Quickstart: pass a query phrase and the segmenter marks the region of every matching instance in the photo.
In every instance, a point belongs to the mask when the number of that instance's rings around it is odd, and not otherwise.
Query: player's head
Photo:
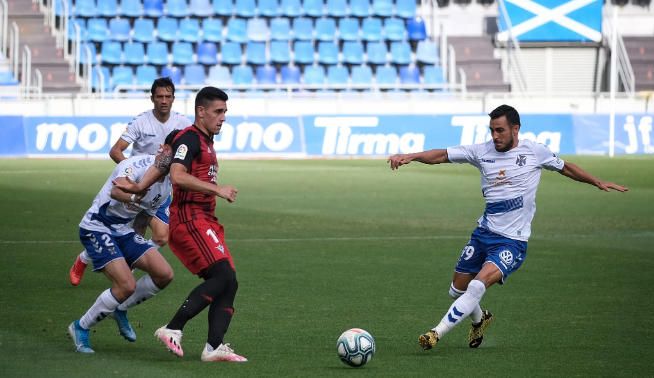
[[[518,145],[518,135],[520,127],[520,117],[516,109],[508,105],[501,105],[489,113],[490,121],[490,130],[495,149],[499,152],[506,152]]]
[[[175,129],[166,136],[163,146],[162,144],[155,159],[155,167],[161,171],[164,175],[168,173],[171,165],[173,154],[172,147],[172,143],[176,136],[180,130]]]
[[[153,102],[156,115],[166,117],[168,116],[171,110],[174,99],[175,86],[170,78],[166,77],[155,79],[151,87],[151,101]]]
[[[203,88],[196,94],[195,103],[195,125],[199,128],[211,134],[218,134],[224,121],[227,110],[227,105],[228,95],[223,91],[217,88],[209,86]]]

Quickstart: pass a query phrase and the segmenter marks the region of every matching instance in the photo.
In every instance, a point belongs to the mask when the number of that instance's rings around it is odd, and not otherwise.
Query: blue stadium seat
[[[225,17],[229,17],[233,16],[233,12],[234,8],[232,0],[213,0],[212,5],[214,13],[218,16]]]
[[[372,84],[373,79],[373,75],[372,71],[370,67],[366,65],[360,65],[352,67],[351,78],[351,84],[356,85],[370,87]],[[367,89],[365,88],[358,88],[361,89]]]
[[[416,41],[422,40],[426,39],[427,34],[426,33],[426,27],[424,22],[421,17],[416,17],[407,20],[407,26],[406,24],[409,40]]]
[[[136,19],[134,23],[133,32],[133,40],[146,43],[155,41],[154,32],[154,22],[150,19]]]
[[[257,8],[255,0],[235,0],[234,9],[235,15],[239,17],[245,18],[249,18],[257,16]]]
[[[207,84],[212,85],[218,86],[225,85],[231,85],[232,83],[231,75],[228,68],[224,66],[215,65],[210,68],[206,81]]]
[[[359,23],[357,19],[353,18],[344,18],[339,21],[339,38],[342,40],[347,41],[360,40],[360,34]]]
[[[111,91],[112,87],[111,86],[111,75],[108,67],[100,66],[95,66],[92,70],[92,88],[97,91],[101,91],[102,90],[107,91]],[[100,80],[100,71],[102,75],[102,80]]]
[[[393,88],[396,86],[398,77],[397,71],[394,67],[386,65],[388,66],[382,66],[377,68],[375,78],[377,85],[383,88]]]
[[[302,16],[304,14],[304,10],[302,9],[302,5],[300,0],[280,0],[280,6],[281,14],[287,17],[293,18]]]
[[[334,18],[328,17],[330,18],[321,18],[316,20],[315,27],[315,38],[319,41],[331,41],[335,40],[336,36],[336,23]]]
[[[238,65],[242,63],[242,51],[240,43],[228,41],[222,44],[221,49],[221,63],[225,65]]]
[[[439,63],[439,55],[438,46],[433,42],[429,40],[423,40],[418,42],[416,50],[416,61],[420,62],[420,63],[433,65]]]
[[[14,86],[19,84],[19,81],[14,77],[12,72],[7,70],[0,70],[0,86]]]
[[[67,3],[68,16],[70,17],[74,17],[74,8],[72,0],[55,0],[54,2],[53,0],[53,8],[56,16],[62,16],[64,11],[63,6],[64,8],[64,1]]]
[[[146,63],[145,58],[146,60],[144,45],[140,42],[128,42],[123,46],[124,54],[124,63],[132,65],[141,65]]]
[[[190,0],[189,6],[190,12],[193,16],[204,18],[205,17],[209,17],[213,15],[213,11],[210,0]]]
[[[406,42],[392,42],[390,47],[391,61],[393,64],[402,65],[408,65],[411,61],[411,49],[410,45]]]
[[[409,65],[407,66],[401,66],[399,72],[400,82],[403,84],[420,84],[420,72],[417,66],[413,65]]]
[[[80,64],[84,64],[88,63],[95,64],[97,63],[97,52],[94,44],[86,42],[80,46]]]
[[[319,65],[313,65],[311,66],[307,66],[304,70],[303,83],[307,85],[319,85],[321,86],[325,84],[326,76],[324,67]]]
[[[117,0],[97,0],[97,14],[100,16],[109,18],[118,16],[118,4]]]
[[[303,0],[303,7],[304,11],[307,16],[316,18],[324,16],[324,7],[323,0]]]
[[[113,87],[120,85],[132,85],[134,81],[134,75],[131,67],[125,66],[116,66],[113,70],[111,76],[111,82]]]
[[[261,18],[250,18],[247,22],[247,37],[249,41],[261,42],[265,42],[269,40],[270,33],[267,24],[265,20]]]
[[[358,41],[347,41],[343,43],[342,51],[343,63],[351,65],[359,65],[363,63],[364,53],[364,49],[362,43]]]
[[[69,20],[67,27],[67,38],[72,41],[77,39],[75,25],[79,26],[80,42],[84,42],[88,39],[86,27],[86,23],[84,19],[73,19],[75,18]]]
[[[143,12],[145,16],[155,18],[161,17],[164,13],[164,9],[163,0],[143,0]],[[127,0],[132,2],[141,2],[141,0]]]
[[[206,76],[204,66],[199,64],[191,64],[184,67],[184,82],[189,85],[200,85],[204,84],[206,80]]]
[[[275,18],[270,20],[270,31],[272,40],[287,40],[291,39],[291,29],[290,22],[288,18]]]
[[[344,86],[348,84],[349,78],[349,72],[345,66],[338,65],[328,66],[327,77],[327,84],[332,85]]]
[[[308,41],[295,41],[293,48],[293,62],[296,64],[308,65],[314,63],[314,48],[312,42]]]
[[[186,65],[190,64],[195,63],[193,45],[189,42],[185,42],[179,41],[172,44],[172,63],[178,65]]]
[[[339,52],[338,45],[334,42],[318,42],[318,62],[324,65],[333,65],[339,63]]]
[[[423,83],[429,85],[433,85],[444,84],[445,82],[442,69],[440,66],[434,65],[430,65],[423,68]]]
[[[232,80],[234,84],[239,85],[250,85],[254,83],[254,75],[251,67],[246,65],[241,65],[239,66],[235,66],[232,70]]]
[[[200,27],[198,19],[192,18],[187,18],[181,20],[179,24],[178,36],[181,41],[197,43],[201,40],[200,31]]]
[[[406,40],[406,28],[405,24],[403,20],[398,18],[388,18],[384,20],[384,36],[386,40],[391,41],[402,41]]]
[[[179,67],[173,66],[166,66],[162,68],[161,75],[163,77],[169,77],[174,84],[176,85],[180,85],[181,83],[182,78],[183,74],[181,69]]]
[[[186,0],[166,0],[166,15],[172,17],[181,18],[189,16],[190,14],[189,8]]]
[[[239,18],[230,18],[227,23],[226,40],[241,43],[247,43],[247,24],[245,19]]]
[[[223,23],[221,19],[207,18],[209,19],[204,19],[202,24],[203,38],[205,41],[214,42],[222,42],[223,38]]]
[[[388,56],[387,58],[388,53],[385,42],[379,41],[380,42],[368,43],[367,46],[367,63],[374,65],[385,65],[388,61]]]
[[[103,64],[109,64],[116,65],[122,63],[122,47],[120,42],[116,41],[106,41],[101,44],[100,56]]]
[[[366,18],[362,21],[361,31],[362,39],[368,42],[377,41],[382,40],[382,22],[380,18],[370,17]]]
[[[339,18],[346,17],[350,15],[349,8],[346,0],[327,0],[326,5],[327,10],[326,11],[327,14],[332,17]]]
[[[151,85],[153,81],[157,78],[157,71],[155,67],[150,65],[144,65],[136,67],[136,75],[135,79],[136,85]]]
[[[300,69],[294,65],[286,65],[282,66],[280,74],[281,78],[281,84],[299,84],[301,75]]]
[[[134,18],[141,17],[145,14],[149,17],[160,17],[161,13],[154,15],[146,14],[144,11],[144,7],[141,2],[141,0],[121,0],[120,5],[120,14],[126,17]],[[147,0],[145,0],[145,2],[150,2]]]
[[[83,17],[85,18],[89,18],[98,16],[97,8],[95,0],[76,0],[74,8],[74,12],[75,16]]]
[[[373,14],[380,17],[384,17],[384,18],[393,16],[394,12],[394,7],[393,0],[372,0],[372,8]]]
[[[218,63],[217,54],[217,47],[215,43],[211,42],[203,42],[198,45],[197,52],[197,59],[199,63],[206,65],[214,65]]]
[[[293,33],[294,39],[299,40],[312,40],[314,36],[313,35],[313,23],[310,18],[302,17],[298,17],[293,20]]]
[[[109,29],[112,39],[123,42],[130,39],[131,27],[128,20],[124,18],[112,18],[109,22]]]
[[[264,65],[256,68],[256,79],[257,83],[265,85],[270,84],[277,84],[277,72],[275,68],[269,65]]]
[[[166,43],[158,41],[148,43],[146,48],[148,59],[148,64],[161,65],[165,65],[169,63],[168,55],[168,51]]]
[[[287,64],[291,61],[290,54],[290,49],[288,41],[270,41],[270,59],[272,63],[279,64]]]
[[[173,42],[177,40],[178,34],[178,22],[176,19],[168,17],[164,17],[159,19],[157,25],[158,39],[168,42]]]
[[[416,0],[396,0],[396,10],[395,14],[399,17],[407,19],[414,18],[416,15]]]
[[[102,18],[92,18],[87,21],[87,31],[88,39],[95,42],[102,42],[109,39],[110,37],[106,19]]]
[[[371,16],[370,8],[370,4],[368,0],[350,0],[350,12],[352,16],[359,18],[363,18]]]
[[[279,4],[277,0],[258,0],[258,8],[260,16],[269,18],[278,17],[280,14],[279,8]]]
[[[248,42],[246,46],[246,63],[254,65],[265,65],[268,61],[266,51],[266,43],[262,42]]]

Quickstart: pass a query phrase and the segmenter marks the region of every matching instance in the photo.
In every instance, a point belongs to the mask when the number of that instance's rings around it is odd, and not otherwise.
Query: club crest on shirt
[[[174,159],[181,159],[181,160],[185,159],[186,153],[187,155],[188,148],[185,144],[181,144],[177,149],[175,154]]]
[[[522,154],[519,154],[516,159],[516,164],[521,167],[525,165],[526,163],[526,159],[527,159],[526,155]]]

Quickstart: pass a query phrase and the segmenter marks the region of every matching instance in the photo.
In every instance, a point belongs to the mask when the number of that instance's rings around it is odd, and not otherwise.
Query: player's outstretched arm
[[[616,190],[614,191],[624,192],[629,191],[627,187],[612,182],[604,181],[595,177],[581,168],[575,164],[566,161],[562,170],[560,173],[565,176],[577,181],[587,183],[591,185],[595,186],[599,189],[605,191]]]
[[[234,187],[227,185],[219,185],[203,181],[188,173],[186,167],[180,163],[172,163],[170,170],[170,174],[171,180],[174,184],[179,186],[183,189],[189,191],[195,191],[214,195],[223,198],[229,202],[234,202],[238,191]]]
[[[435,164],[448,163],[449,161],[446,149],[434,149],[430,150],[424,151],[418,153],[404,154],[398,154],[390,156],[387,160],[390,164],[390,168],[394,170],[398,169],[400,166],[408,164],[412,161],[417,161],[426,164]]]

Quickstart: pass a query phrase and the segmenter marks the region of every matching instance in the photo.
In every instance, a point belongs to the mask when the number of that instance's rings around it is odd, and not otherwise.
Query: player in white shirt
[[[531,222],[535,213],[535,197],[542,169],[556,171],[574,180],[592,185],[604,191],[628,191],[626,187],[596,178],[573,163],[565,162],[543,145],[526,140],[518,140],[520,121],[518,111],[507,105],[501,105],[490,113],[490,128],[492,140],[479,144],[430,150],[412,154],[400,154],[389,157],[390,168],[394,170],[413,161],[429,164],[454,163],[468,163],[480,170],[482,191],[486,204],[485,209],[469,241],[462,251],[454,272],[449,294],[455,300],[438,325],[419,337],[420,346],[425,350],[433,348],[442,337],[469,315],[472,322],[468,337],[469,346],[476,349],[482,343],[484,332],[493,319],[493,315],[487,310],[481,310],[480,302],[486,290],[495,283],[503,283],[509,275],[520,267],[526,257],[527,242],[531,232]]]
[[[130,156],[152,155],[156,154],[159,148],[164,142],[165,137],[173,130],[186,128],[193,123],[188,118],[170,110],[174,101],[174,83],[168,78],[158,78],[153,83],[151,89],[151,98],[154,108],[140,114],[129,123],[125,131],[112,147],[109,154],[117,164],[126,159],[124,151],[132,144],[132,151]],[[152,241],[162,248],[168,241],[168,208],[170,204],[170,198],[162,204],[158,212],[148,219],[141,216],[136,220],[134,227],[139,234],[144,235],[146,226],[149,222],[152,233]],[[71,268],[69,274],[70,283],[76,286],[80,283],[87,265],[90,261],[86,252],[82,251]]]
[[[70,324],[68,331],[75,344],[76,351],[83,353],[93,353],[89,341],[89,329],[107,316],[112,316],[117,322],[120,334],[130,342],[136,341],[136,335],[127,318],[127,309],[145,301],[167,286],[173,277],[173,270],[151,241],[146,240],[133,229],[133,223],[138,214],[144,211],[151,216],[155,214],[163,202],[170,196],[172,189],[170,179],[167,173],[173,156],[170,144],[177,132],[172,132],[158,156],[148,155],[131,157],[119,163],[94,199],[92,204],[80,222],[79,237],[93,264],[94,271],[103,272],[111,282],[111,287],[102,292],[84,315]],[[150,166],[154,166],[166,173],[141,196],[123,191],[113,184],[129,181],[139,182]],[[137,282],[132,272],[133,267],[147,272]]]

